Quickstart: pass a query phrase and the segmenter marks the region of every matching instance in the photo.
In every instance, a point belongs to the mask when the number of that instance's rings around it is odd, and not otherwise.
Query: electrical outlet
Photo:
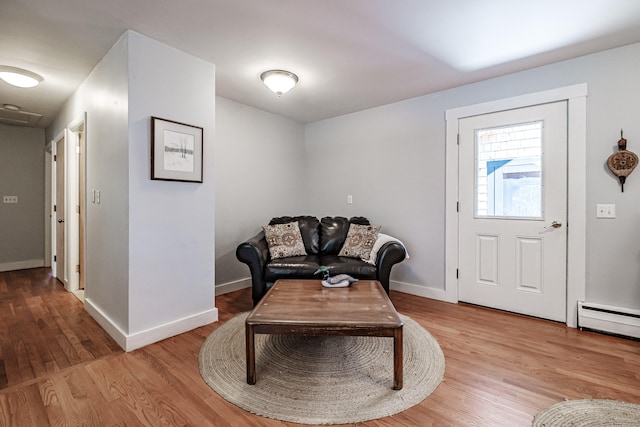
[[[351,204],[353,203],[353,199],[352,195],[348,195],[347,198],[347,204]]]
[[[615,218],[616,216],[615,208],[615,204],[597,204],[596,207],[596,218]]]
[[[3,203],[10,204],[17,204],[18,202],[18,196],[3,196]]]

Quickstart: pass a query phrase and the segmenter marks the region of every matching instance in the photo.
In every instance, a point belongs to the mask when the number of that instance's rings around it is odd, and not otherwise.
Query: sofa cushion
[[[321,275],[314,275],[315,271],[320,267],[320,259],[318,255],[309,255],[305,256],[299,256],[274,259],[268,262],[265,266],[265,280],[272,283],[278,279],[296,278],[301,279],[320,279]]]
[[[342,247],[346,238],[351,223],[357,224],[368,225],[369,221],[363,217],[353,217],[350,219],[343,217],[325,217],[320,220],[319,234],[320,240],[319,253],[323,255],[328,254],[337,255]]]
[[[295,256],[306,255],[305,248],[297,221],[284,224],[277,224],[264,226],[265,238],[269,248],[270,255],[272,259]]]
[[[297,216],[293,217],[289,216],[284,216],[282,217],[274,217],[269,223],[270,225],[277,224],[283,224],[297,221],[305,248],[306,254],[317,254],[319,250],[319,232],[318,230],[320,222],[316,217],[310,216]]]
[[[355,278],[377,280],[377,270],[376,266],[356,258],[341,257],[336,255],[323,255],[320,260],[320,265],[324,265],[328,267],[330,276],[334,276],[338,274],[347,274]]]
[[[351,224],[345,241],[338,255],[341,256],[358,258],[367,262],[370,258],[371,252],[377,238],[380,226]]]

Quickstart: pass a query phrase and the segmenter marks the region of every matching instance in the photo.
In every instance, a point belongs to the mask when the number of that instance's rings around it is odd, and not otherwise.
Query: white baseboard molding
[[[396,291],[402,292],[407,294],[433,299],[443,301],[447,301],[446,296],[446,292],[442,289],[438,289],[412,284],[390,280],[390,289]]]
[[[620,335],[640,339],[640,310],[617,307],[594,303],[578,301],[578,327]]]
[[[120,347],[126,351],[127,338],[127,334],[115,324],[113,322],[100,308],[95,305],[91,299],[85,297],[84,304],[85,309],[91,316],[116,342]]]
[[[214,307],[210,310],[199,313],[142,331],[128,335],[117,326],[112,321],[104,312],[94,305],[91,299],[85,298],[85,309],[97,322],[116,342],[123,349],[128,352],[171,337],[217,321],[218,319],[218,309]]]
[[[127,337],[127,342],[125,350],[128,352],[191,330],[214,322],[218,321],[218,309],[214,307],[208,310],[149,329],[132,334]]]
[[[215,287],[215,296],[221,295],[242,289],[252,287],[251,277],[235,281],[217,285]]]
[[[5,263],[0,264],[0,272],[19,270],[26,269],[44,267],[44,259],[36,259],[34,260],[28,260],[15,262]]]
[[[445,301],[446,301],[446,293],[444,290],[436,289],[418,285],[405,283],[391,280],[390,283],[390,289],[401,292],[422,297]],[[252,287],[251,277],[215,286],[215,295],[217,296],[242,289]]]

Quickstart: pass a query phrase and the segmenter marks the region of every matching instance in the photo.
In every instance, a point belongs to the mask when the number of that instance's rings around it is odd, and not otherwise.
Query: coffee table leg
[[[399,390],[403,388],[403,330],[402,326],[394,331],[394,383],[393,390]]]
[[[254,334],[254,330],[252,325],[245,324],[246,342],[246,366],[247,384],[252,385],[256,383],[255,360],[255,351]]]

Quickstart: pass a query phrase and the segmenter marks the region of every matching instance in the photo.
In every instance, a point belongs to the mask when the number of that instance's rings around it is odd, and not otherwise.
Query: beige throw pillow
[[[350,224],[347,236],[345,242],[338,255],[348,257],[359,258],[365,261],[368,261],[370,257],[372,249],[374,245],[381,227],[377,226],[366,225]]]
[[[263,227],[271,258],[274,259],[295,256],[302,256],[307,255],[302,238],[298,223],[299,222],[295,221],[290,223],[269,225]]]

